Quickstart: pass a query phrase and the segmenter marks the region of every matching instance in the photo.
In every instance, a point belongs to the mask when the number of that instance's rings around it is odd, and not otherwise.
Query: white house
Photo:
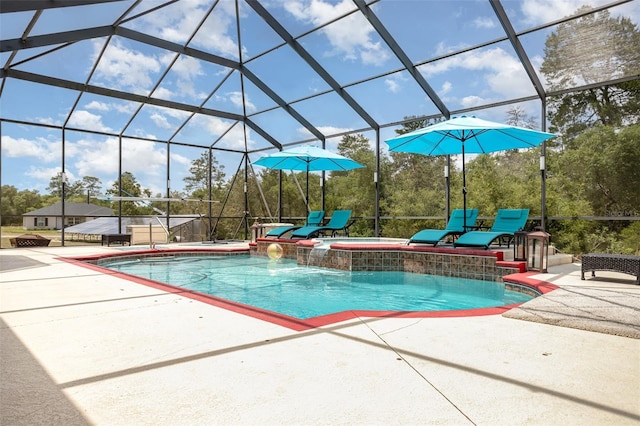
[[[23,228],[27,230],[42,229],[62,229],[62,203],[59,202],[55,204],[23,214]],[[113,210],[109,208],[99,206],[94,204],[82,203],[65,202],[64,223],[65,227],[82,223],[92,220],[98,217],[113,216]]]

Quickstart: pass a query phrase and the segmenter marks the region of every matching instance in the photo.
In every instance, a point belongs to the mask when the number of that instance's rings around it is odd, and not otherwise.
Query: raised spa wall
[[[503,262],[503,253],[499,251],[467,249],[460,249],[392,244],[365,244],[338,242],[330,245],[330,249],[324,248],[316,248],[313,240],[298,241],[294,240],[277,240],[264,238],[251,245],[251,253],[260,256],[267,256],[267,249],[270,244],[277,243],[282,247],[284,258],[297,260],[297,264],[353,271],[400,271],[502,282],[504,276],[524,271],[524,265],[517,262]]]

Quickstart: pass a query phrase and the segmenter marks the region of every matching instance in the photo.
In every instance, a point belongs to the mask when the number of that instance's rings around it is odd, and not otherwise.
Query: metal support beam
[[[293,36],[257,1],[251,1],[247,3],[303,60],[333,89],[335,93],[339,96],[373,129],[378,129],[379,125],[339,84]]]
[[[288,104],[281,98],[267,85],[242,64],[241,69],[242,74],[274,101],[283,109],[321,141],[325,141],[325,136],[314,126],[301,115],[289,104]]]
[[[122,0],[3,0],[0,9],[0,13],[9,13],[29,11],[64,7],[81,6],[119,1],[124,1]]]
[[[422,75],[413,64],[408,56],[374,13],[366,4],[364,0],[353,0],[362,13],[400,61],[408,72],[412,75],[415,80],[440,111],[444,115],[446,119],[450,119],[450,112],[444,103]]]
[[[274,138],[255,123],[249,118],[244,119],[245,124],[261,136],[275,147],[281,150],[283,146]]]
[[[0,73],[0,77],[6,77],[58,87],[90,93],[113,98],[153,105],[172,109],[198,113],[209,116],[213,116],[238,121],[243,121],[242,115],[206,108],[202,108],[197,106],[144,96],[135,94],[76,82],[27,72],[14,69],[10,69]]]
[[[489,1],[517,55],[536,91],[541,100],[544,101],[546,97],[545,90],[519,39],[500,1],[501,0],[489,0]]]
[[[113,35],[116,31],[114,27],[110,26],[103,26],[85,29],[40,35],[23,38],[0,40],[0,52],[16,51],[26,49],[50,46],[66,43],[71,43],[79,41],[103,37]]]
[[[184,54],[184,55],[229,68],[236,69],[240,69],[240,63],[220,56],[205,52],[200,50],[187,47],[162,39],[119,26],[115,31],[115,35],[177,53]]]

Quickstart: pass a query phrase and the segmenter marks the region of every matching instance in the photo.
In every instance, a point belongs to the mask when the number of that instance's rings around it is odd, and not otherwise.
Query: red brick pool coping
[[[504,306],[463,310],[439,311],[379,311],[357,310],[339,312],[306,319],[301,319],[194,291],[188,290],[158,281],[147,279],[108,269],[89,262],[110,258],[141,255],[168,255],[178,253],[183,254],[187,253],[192,254],[212,253],[223,254],[249,252],[249,248],[235,247],[217,247],[200,249],[153,249],[133,250],[125,252],[96,254],[84,256],[62,257],[58,259],[66,262],[140,284],[163,291],[185,297],[227,310],[265,321],[297,331],[303,331],[363,317],[368,318],[429,318],[462,317],[499,315],[522,304],[516,304]],[[508,275],[502,278],[507,282],[533,289],[542,295],[558,288],[555,284],[530,278],[534,273],[529,272]]]

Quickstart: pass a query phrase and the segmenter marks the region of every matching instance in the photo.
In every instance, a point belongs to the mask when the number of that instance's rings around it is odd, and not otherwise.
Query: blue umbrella
[[[306,145],[292,148],[262,157],[253,163],[254,164],[277,170],[287,170],[306,171],[307,175],[306,184],[306,202],[308,207],[309,182],[308,177],[309,171],[346,171],[364,167],[362,164],[343,156],[318,147]]]
[[[537,147],[544,141],[555,136],[554,134],[483,120],[472,116],[460,116],[413,131],[385,141],[388,145],[391,152],[417,153],[429,156],[462,154],[463,196],[463,207],[466,211],[466,198],[465,153],[471,153],[480,154],[513,149]],[[466,229],[466,217],[463,225]]]

